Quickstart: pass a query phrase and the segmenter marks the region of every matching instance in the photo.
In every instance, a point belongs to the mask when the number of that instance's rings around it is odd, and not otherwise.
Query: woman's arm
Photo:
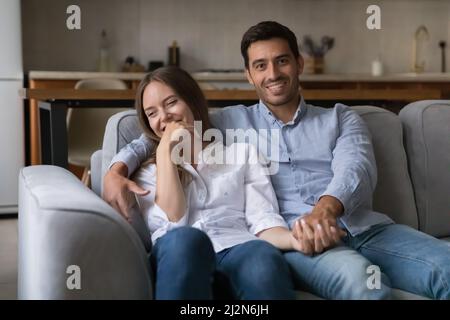
[[[292,243],[292,233],[287,228],[281,227],[275,227],[264,230],[257,234],[257,237],[266,241],[270,243],[281,250],[290,250],[294,249]]]
[[[174,144],[171,140],[171,136],[174,131],[185,128],[180,122],[172,122],[167,125],[157,150],[156,160],[157,176],[155,202],[167,215],[170,222],[177,222],[184,216],[187,205],[183,187],[179,177],[178,171],[176,165],[171,158],[171,154]]]
[[[269,177],[269,171],[260,164],[264,162],[263,156],[259,155],[255,147],[248,144],[248,163],[246,166],[244,191],[246,203],[245,208],[246,217],[250,232],[262,239],[270,243],[281,250],[295,250],[305,252],[303,242],[289,230],[287,224],[279,213],[279,210],[276,196]]]
[[[308,243],[305,243],[304,239],[300,236],[302,232],[297,222],[294,227],[297,232],[293,232],[286,228],[282,227],[276,227],[264,230],[257,234],[258,237],[270,243],[281,250],[293,250],[301,252],[306,255],[310,255],[314,252],[308,247]]]

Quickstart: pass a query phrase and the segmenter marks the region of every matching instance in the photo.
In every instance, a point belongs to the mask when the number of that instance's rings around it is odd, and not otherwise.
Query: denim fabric
[[[380,224],[357,236],[347,235],[340,245],[325,252],[311,257],[297,252],[286,252],[285,256],[290,266],[295,285],[299,288],[308,290],[324,298],[331,299],[388,299],[391,295],[391,288],[396,288],[434,299],[450,299],[450,246],[444,242],[407,226],[396,224]],[[377,266],[381,272],[380,277],[380,289],[372,288],[368,285],[369,279],[373,274],[371,266]]]

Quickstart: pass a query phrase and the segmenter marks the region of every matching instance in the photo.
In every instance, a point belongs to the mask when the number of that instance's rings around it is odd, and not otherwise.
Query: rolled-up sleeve
[[[377,172],[375,158],[370,134],[366,125],[356,112],[342,105],[338,105],[339,133],[333,152],[333,159],[331,165],[333,173],[333,178],[321,196],[328,195],[335,197],[344,205],[344,215],[352,213],[355,208],[370,201],[376,185],[377,177]]]
[[[151,141],[143,134],[139,138],[134,140],[122,148],[113,158],[109,166],[109,169],[115,162],[122,162],[126,164],[128,169],[128,176],[130,176],[145,160],[149,158],[152,151],[153,146]]]
[[[167,214],[155,203],[156,187],[156,166],[152,164],[144,167],[137,171],[133,178],[136,183],[142,187],[150,191],[150,193],[145,196],[136,196],[139,207],[144,217],[151,234],[152,241],[155,243],[157,239],[164,235],[169,231],[175,228],[188,225],[188,210],[187,208],[182,218],[176,222],[169,221]]]
[[[176,222],[172,222],[168,220],[167,214],[155,203],[148,209],[147,222],[148,226],[152,234],[151,237],[154,244],[157,239],[161,237],[171,230],[175,228],[188,225],[187,211],[180,220]]]
[[[255,235],[264,230],[275,227],[288,227],[285,221],[279,213],[279,209],[276,196],[270,180],[267,168],[263,166],[262,155],[257,152],[256,148],[252,145],[248,143],[247,148],[247,162],[245,172],[245,215],[250,232]]]

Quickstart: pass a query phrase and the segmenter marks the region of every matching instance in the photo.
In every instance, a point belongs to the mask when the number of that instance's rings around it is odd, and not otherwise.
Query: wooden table
[[[21,97],[38,101],[39,114],[41,163],[67,167],[67,137],[66,116],[67,108],[100,108],[104,107],[113,108],[134,107],[135,89],[121,90],[87,90],[65,89],[22,89],[20,93]],[[427,99],[441,99],[441,94],[440,90],[428,89],[419,91],[404,89],[360,89],[356,90],[348,89],[306,89],[301,91],[305,100],[332,100],[336,101],[343,100],[380,100],[399,101],[413,101]],[[232,101],[241,102],[258,100],[255,90],[204,90],[206,99],[210,101]],[[31,144],[31,153],[39,151],[39,145]]]

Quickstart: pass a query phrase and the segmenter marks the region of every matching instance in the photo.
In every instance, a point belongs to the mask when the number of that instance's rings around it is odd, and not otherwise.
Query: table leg
[[[49,102],[39,101],[40,123],[41,147],[41,153],[42,163],[59,166],[64,168],[68,168],[67,130],[66,121],[67,104],[58,102]]]

